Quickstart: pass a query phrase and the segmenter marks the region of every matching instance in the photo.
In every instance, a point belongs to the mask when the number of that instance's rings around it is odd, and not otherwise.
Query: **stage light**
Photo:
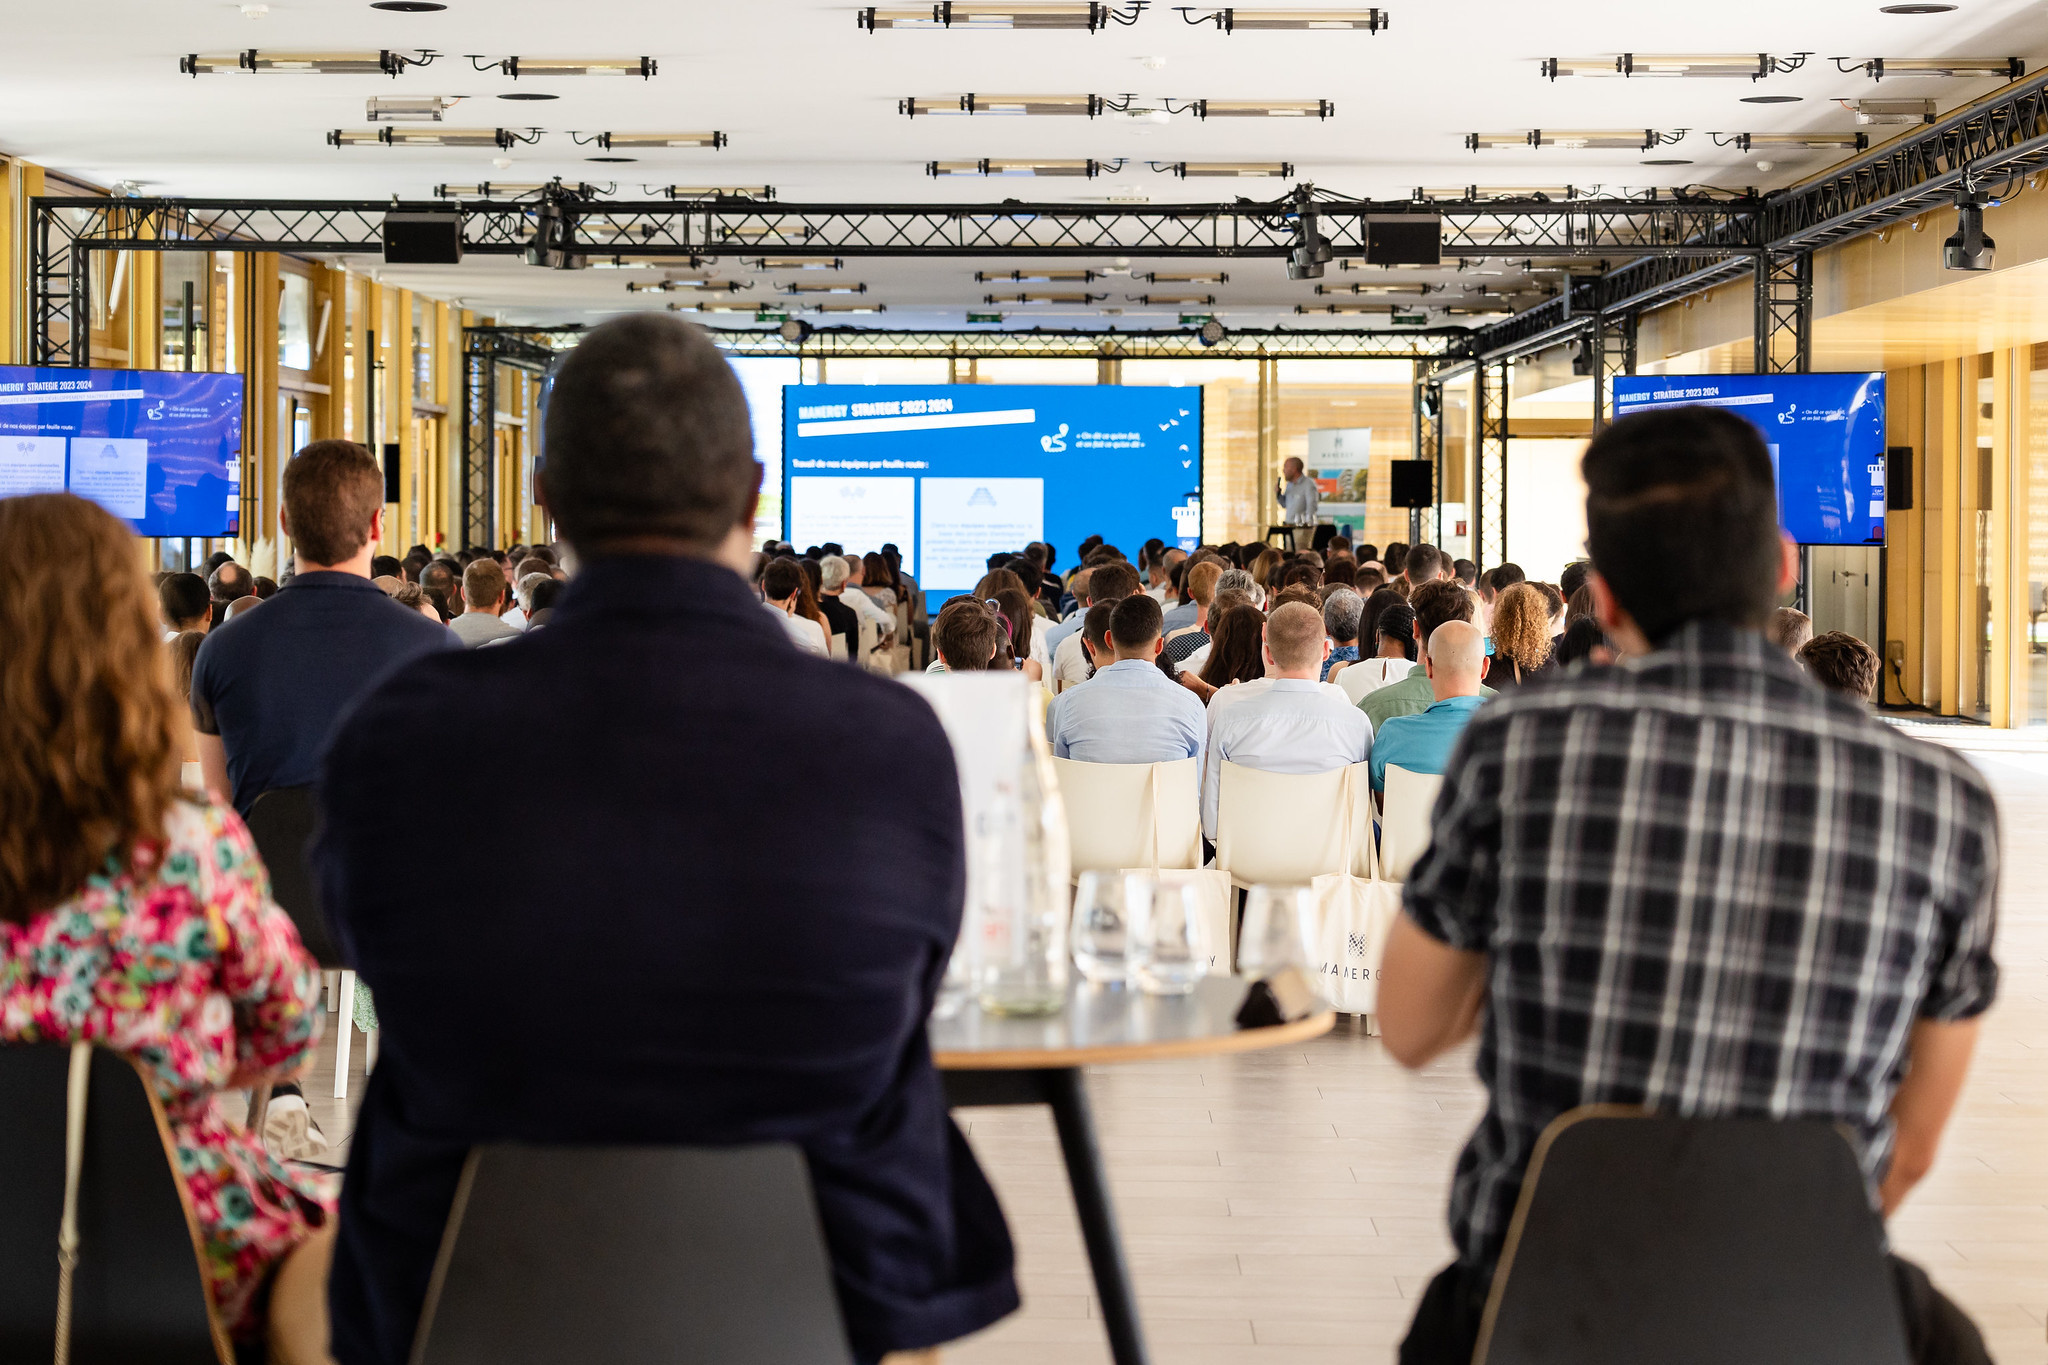
[[[1964,190],[1956,196],[1957,230],[1943,242],[1943,264],[1945,269],[1960,271],[1989,271],[1994,265],[1995,241],[1984,233],[1983,209],[1984,199],[1978,191]]]

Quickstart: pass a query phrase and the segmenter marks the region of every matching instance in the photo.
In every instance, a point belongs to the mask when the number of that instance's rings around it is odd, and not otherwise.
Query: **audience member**
[[[822,585],[819,594],[819,608],[826,620],[829,638],[840,641],[833,656],[846,661],[860,662],[859,631],[860,616],[854,606],[845,599],[850,567],[848,561],[835,554],[827,554],[818,561]]]
[[[1447,560],[1436,547],[1426,544],[1418,544],[1409,550],[1404,561],[1404,575],[1415,588],[1445,576]]]
[[[1405,580],[1405,571],[1408,547],[1404,542],[1389,542],[1381,556],[1381,564],[1390,581],[1397,579]]]
[[[1812,678],[1824,688],[1867,704],[1873,699],[1880,674],[1880,660],[1875,651],[1859,638],[1844,632],[1830,631],[1815,636],[1799,649],[1796,659]]]
[[[1136,571],[1127,564],[1113,560],[1096,565],[1089,573],[1086,599],[1090,605],[1104,603],[1113,605],[1139,592],[1140,584]],[[1082,648],[1079,633],[1075,631],[1063,639],[1053,657],[1051,674],[1055,693],[1061,693],[1089,678],[1090,668],[1088,659]]]
[[[449,623],[449,627],[466,648],[472,649],[497,640],[515,637],[520,632],[500,619],[508,604],[507,584],[504,570],[488,555],[478,555],[464,571],[462,581],[463,613]]]
[[[774,559],[765,566],[762,582],[763,605],[774,616],[798,649],[820,658],[829,657],[827,633],[822,623],[798,613],[804,579],[802,571],[792,559]]]
[[[424,596],[433,606],[443,623],[451,621],[455,616],[454,608],[457,604],[456,575],[452,568],[438,559],[422,564],[418,577]]]
[[[199,647],[204,643],[205,633],[197,631],[186,631],[173,638],[168,646],[172,679],[181,707],[176,725],[182,764],[199,765],[197,737],[190,720],[191,679]],[[200,783],[185,782],[184,785],[203,788],[203,777]]]
[[[1511,586],[1527,581],[1526,575],[1519,565],[1512,563],[1503,563],[1480,577],[1479,592],[1482,601],[1490,608],[1501,593]]]
[[[1494,653],[1490,675],[1497,690],[1519,686],[1533,679],[1548,662],[1552,645],[1547,598],[1533,583],[1521,582],[1502,588],[1495,602],[1491,631]]]
[[[1338,585],[1355,589],[1358,581],[1358,567],[1355,561],[1347,556],[1333,556],[1326,566],[1323,577],[1325,585]]]
[[[1114,615],[1115,605],[1106,602],[1090,605],[1084,616],[1080,633],[1087,659],[1086,678],[1092,678],[1099,669],[1114,661],[1109,636],[1110,623]]]
[[[1034,639],[1035,615],[1031,599],[1021,589],[1007,588],[995,594],[991,600],[1005,624],[1008,649],[1015,666],[1034,682],[1042,682],[1045,675],[1042,641]]]
[[[1416,614],[1409,602],[1399,601],[1386,606],[1378,615],[1372,640],[1373,654],[1332,675],[1354,706],[1375,692],[1409,677],[1417,668]]]
[[[1164,658],[1178,670],[1192,654],[1210,643],[1208,627],[1218,583],[1225,571],[1217,561],[1206,559],[1191,564],[1186,573],[1187,586],[1193,611],[1186,627],[1167,635]]]
[[[938,656],[928,668],[928,672],[972,672],[990,669],[1005,638],[1004,622],[983,603],[965,595],[949,600],[932,626],[933,647]]]
[[[562,580],[548,577],[534,583],[528,593],[526,631],[530,632],[546,626],[552,618],[553,611],[568,585]],[[811,617],[822,633],[824,627],[823,620],[815,615]]]
[[[877,650],[885,650],[893,645],[897,625],[892,610],[885,610],[865,588],[865,562],[859,555],[849,555],[842,558],[848,572],[841,599],[843,604],[852,609],[857,617],[874,624]]]
[[[267,1327],[274,1361],[320,1361],[318,1297],[298,1294],[294,1256],[323,1257],[334,1226],[332,1177],[269,1159],[257,1138],[226,1116],[235,1087],[285,1080],[310,1064],[320,1036],[319,972],[268,890],[268,878],[242,822],[219,800],[181,788],[175,699],[162,664],[158,614],[130,527],[88,500],[63,493],[0,498],[0,811],[0,1043],[94,1043],[134,1060],[156,1099],[196,1229],[206,1293],[241,1354],[260,1359]],[[47,1339],[18,1349],[24,1358],[51,1350]],[[251,629],[246,621],[212,639]]]
[[[1163,645],[1159,630],[1162,614],[1156,601],[1141,592],[1117,602],[1108,629],[1111,662],[1086,681],[1057,696],[1047,722],[1055,756],[1103,763],[1152,763],[1202,756],[1206,720],[1201,704],[1163,674],[1155,663]]]
[[[1796,658],[1807,643],[1815,637],[1811,619],[1806,613],[1787,607],[1780,607],[1773,611],[1766,627],[1765,633],[1770,642],[1789,655]]]
[[[1256,695],[1234,699],[1211,717],[1202,784],[1202,826],[1206,838],[1215,839],[1223,766],[1227,763],[1274,773],[1317,773],[1366,761],[1374,739],[1369,721],[1340,694],[1318,684],[1329,649],[1321,616],[1303,603],[1277,607],[1265,623],[1262,659],[1269,686]]]
[[[1688,407],[1625,416],[1596,435],[1583,458],[1591,556],[1602,624],[1628,660],[1613,668],[1585,669],[1482,710],[1469,724],[1437,804],[1432,843],[1412,871],[1384,959],[1378,1015],[1390,1053],[1416,1067],[1476,1032],[1489,1106],[1457,1165],[1449,1216],[1457,1260],[1424,1291],[1400,1359],[1407,1365],[1470,1360],[1490,1282],[1537,1138],[1555,1117],[1580,1105],[1611,1104],[1685,1116],[1823,1120],[1854,1138],[1876,1206],[1889,1216],[1929,1168],[1998,979],[1993,957],[1999,825],[1988,785],[1958,752],[1902,735],[1811,685],[1761,633],[1798,563],[1779,529],[1772,460],[1755,426],[1727,409]],[[1914,1265],[1891,1261],[1912,1354],[1922,1364],[1989,1360],[1972,1323]]]
[[[218,626],[224,618],[226,607],[237,599],[253,595],[254,589],[253,579],[248,570],[230,558],[212,570],[208,578],[208,584],[211,600],[211,625]]]
[[[1561,634],[1566,623],[1566,599],[1560,588],[1547,582],[1535,581],[1530,584],[1543,597],[1548,633],[1553,640]]]
[[[273,595],[278,589],[279,585],[277,581],[266,576],[259,575],[252,578],[252,595],[258,600],[264,600]]]
[[[262,599],[253,593],[229,602],[221,614],[221,621],[223,625],[253,610],[262,603]]]
[[[395,603],[412,610],[439,625],[440,617],[438,612],[426,597],[419,584],[412,582],[405,582],[388,591]]]
[[[1328,682],[1348,664],[1358,662],[1360,650],[1360,626],[1365,603],[1358,594],[1347,589],[1338,589],[1324,599],[1322,614],[1331,649],[1322,669],[1321,681]]]
[[[1366,597],[1361,614],[1360,637],[1362,644],[1369,644],[1374,651],[1378,650],[1377,640],[1379,635],[1378,622],[1380,615],[1392,607],[1409,605],[1408,599],[1397,589],[1390,585],[1377,589]]]
[[[1459,558],[1452,562],[1452,578],[1459,585],[1469,590],[1477,590],[1477,568],[1475,563],[1469,559]]]
[[[1372,755],[1371,783],[1375,792],[1385,789],[1385,770],[1389,764],[1422,774],[1444,774],[1459,736],[1485,699],[1481,687],[1490,663],[1484,649],[1485,641],[1476,626],[1466,621],[1451,620],[1435,628],[1422,660],[1434,701],[1421,712],[1391,717],[1378,732]]]
[[[212,623],[212,601],[206,580],[191,572],[177,572],[166,576],[157,588],[162,638],[167,642],[186,632],[206,633]]]
[[[1557,668],[1562,669],[1587,660],[1596,667],[1614,663],[1614,652],[1596,616],[1584,615],[1572,618],[1558,641],[1552,657]]]
[[[1435,583],[1419,588],[1409,605],[1415,614],[1414,636],[1419,660],[1427,660],[1429,640],[1440,626],[1452,620],[1471,622],[1475,614],[1474,597],[1452,583]],[[1398,682],[1392,682],[1369,693],[1360,704],[1376,734],[1384,734],[1388,721],[1396,716],[1418,714],[1435,703],[1434,690],[1426,669],[1413,670]],[[1494,689],[1481,685],[1480,696],[1492,697]]]
[[[371,564],[371,576],[373,581],[380,578],[403,578],[403,564],[397,557],[387,554],[380,554],[373,557]]]
[[[1266,614],[1248,604],[1230,605],[1217,615],[1212,632],[1213,640],[1204,653],[1198,670],[1193,657],[1179,675],[1179,680],[1205,702],[1231,684],[1252,681],[1264,677],[1263,642]]]
[[[631,314],[594,327],[555,369],[539,492],[581,567],[552,624],[519,647],[422,660],[391,677],[342,726],[320,791],[327,818],[314,857],[326,909],[376,998],[389,1038],[364,1098],[351,1148],[330,1297],[335,1357],[351,1364],[408,1360],[452,1201],[474,1143],[735,1145],[780,1140],[801,1146],[856,1358],[933,1345],[984,1327],[1018,1304],[1003,1213],[948,1112],[923,1029],[960,926],[965,874],[959,783],[946,733],[920,696],[881,677],[796,656],[746,585],[759,483],[745,393],[707,334],[667,314]],[[420,839],[417,810],[390,794],[433,790],[455,773],[475,791],[520,790],[540,774],[564,819],[547,838],[443,842]],[[505,1029],[503,985],[541,972],[554,1005],[546,1031]],[[791,812],[791,780],[844,807],[802,831],[800,857],[762,835]]]
[[[1569,604],[1586,585],[1592,572],[1590,562],[1583,560],[1577,560],[1566,565],[1561,571],[1558,586]]]
[[[311,784],[336,719],[388,671],[423,654],[459,646],[455,636],[398,607],[368,580],[371,549],[382,533],[383,474],[365,448],[352,442],[325,439],[308,445],[284,466],[280,528],[293,539],[295,571],[290,581],[262,610],[212,631],[196,660],[192,691],[193,718],[208,789],[230,798],[242,815],[264,791]]]
[[[877,552],[869,552],[861,556],[862,570],[859,586],[880,610],[888,616],[894,629],[894,610],[899,599],[888,562]]]

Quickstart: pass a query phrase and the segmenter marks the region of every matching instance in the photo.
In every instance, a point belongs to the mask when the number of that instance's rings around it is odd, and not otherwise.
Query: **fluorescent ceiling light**
[[[779,238],[791,238],[797,241],[807,241],[814,233],[812,228],[803,223],[785,224],[744,224],[720,228],[721,236],[728,240],[755,241],[766,241]]]
[[[695,200],[728,198],[772,200],[777,196],[773,186],[703,187],[671,185],[652,192],[674,200]]]
[[[1157,284],[1186,284],[1219,285],[1228,283],[1229,277],[1227,273],[1210,271],[1190,271],[1184,272],[1154,271],[1135,275],[1133,278]]]
[[[1038,160],[985,158],[977,161],[933,161],[926,164],[926,174],[936,178],[964,176],[1013,176],[1094,178],[1103,173],[1116,173],[1124,163],[1122,158],[1110,163],[1094,160]]]
[[[1318,284],[1315,288],[1316,295],[1333,295],[1398,294],[1422,296],[1431,293],[1435,287],[1420,283],[1414,284],[1353,282],[1355,283],[1332,285]]]
[[[814,294],[823,295],[864,294],[868,292],[865,283],[837,282],[827,283],[790,283],[784,286],[782,292],[790,295],[803,295]]]
[[[365,118],[370,122],[440,122],[446,109],[453,107],[462,97],[371,97],[366,102]]]
[[[600,132],[588,138],[572,133],[572,139],[579,145],[595,145],[603,150],[661,148],[724,148],[728,141],[721,131],[704,132],[664,132],[630,133]]]
[[[858,303],[822,303],[806,305],[809,310],[821,313],[860,314],[873,314],[886,312],[886,305],[878,302],[862,302]]]
[[[1299,315],[1325,314],[1330,315],[1365,315],[1390,314],[1396,309],[1394,304],[1337,303],[1322,306],[1299,304],[1295,305],[1295,313]]]
[[[1208,11],[1182,6],[1177,8],[1187,24],[1210,23],[1222,32],[1249,31],[1354,31],[1377,32],[1387,28],[1388,18],[1386,12],[1376,8],[1339,10],[1273,10],[1230,8]]]
[[[985,304],[1017,304],[1024,305],[1047,304],[1087,304],[1102,301],[1109,296],[1080,292],[1024,292],[1014,294],[985,296]]]
[[[794,270],[838,270],[843,268],[843,260],[835,256],[785,256],[753,258],[742,263],[750,268],[765,271]]]
[[[976,272],[974,278],[977,283],[997,283],[1006,281],[1022,283],[1059,283],[1066,282],[1089,283],[1098,278],[1097,272],[1083,269],[1040,268],[1036,269],[1022,269],[1004,273]]]
[[[1126,296],[1127,300],[1147,306],[1209,307],[1214,305],[1217,299],[1212,295],[1178,294],[1146,294],[1137,296]]]
[[[534,129],[523,135],[507,129],[458,129],[437,127],[401,128],[388,124],[378,129],[354,130],[338,129],[328,133],[327,142],[334,147],[378,145],[393,146],[476,147],[508,149],[520,143],[533,143],[539,140],[540,130]]]
[[[1098,117],[1106,105],[1101,95],[980,95],[970,93],[962,96],[909,97],[898,101],[899,112],[912,117],[922,115],[1075,116]]]
[[[1643,151],[1681,140],[1685,133],[1682,129],[1667,133],[1649,129],[1605,130],[1572,130],[1533,129],[1520,133],[1469,134],[1466,139],[1467,149],[1475,151],[1521,146],[1572,149],[1622,149]]]
[[[2021,58],[1883,58],[1861,59],[1834,58],[1837,67],[1845,72],[1859,67],[1875,81],[1888,77],[1946,77],[2018,80],[2026,74],[2026,64]]]
[[[1865,150],[1869,144],[1869,136],[1863,133],[1810,133],[1754,134],[1743,133],[1730,136],[1718,134],[1713,136],[1717,145],[1733,145],[1739,151],[1748,152],[1754,149],[1779,148],[1825,150]]]
[[[1113,19],[1122,24],[1132,23],[1145,6],[1135,3],[1120,11],[1102,3],[960,3],[943,0],[936,4],[911,8],[869,6],[857,12],[857,26],[872,32],[888,29],[936,29],[999,30],[1042,29],[1100,31]]]
[[[629,282],[626,286],[627,292],[668,292],[676,290],[700,290],[706,292],[737,292],[753,288],[752,283],[712,280],[688,277],[671,277],[657,282]]]
[[[1460,187],[1417,187],[1411,197],[1420,200],[1471,200],[1516,199],[1567,201],[1588,196],[1588,192],[1569,185],[1512,187],[1467,185]]]
[[[1553,81],[1561,77],[1687,78],[1742,78],[1757,80],[1777,72],[1796,70],[1803,66],[1810,52],[1781,58],[1766,54],[1704,55],[1660,55],[1624,53],[1614,57],[1584,58],[1547,58],[1540,63],[1540,74]]]
[[[1242,100],[1196,100],[1191,107],[1198,118],[1204,120],[1214,117],[1279,117],[1328,119],[1334,114],[1334,104],[1327,100],[1294,100],[1272,101]]]
[[[472,65],[479,70],[497,69],[510,77],[631,76],[650,78],[659,70],[655,58],[644,56],[632,58],[598,59],[542,58],[512,56],[501,59],[490,59],[471,56]]]
[[[259,73],[369,75],[395,76],[409,66],[429,64],[438,54],[422,48],[412,57],[388,50],[334,53],[288,52],[253,48],[226,54],[190,54],[179,60],[179,70],[185,74]]]
[[[1154,171],[1171,173],[1179,178],[1291,178],[1295,173],[1293,163],[1281,162],[1208,163],[1194,162],[1148,163]]]
[[[1931,123],[1936,120],[1936,102],[1932,99],[1859,99],[1839,101],[1844,107],[1853,110],[1857,124],[1868,126]]]
[[[547,189],[556,182],[513,183],[509,182],[484,182],[472,186],[447,184],[437,185],[434,190],[435,197],[445,199],[473,198],[484,199],[496,199],[515,198],[538,193]]]

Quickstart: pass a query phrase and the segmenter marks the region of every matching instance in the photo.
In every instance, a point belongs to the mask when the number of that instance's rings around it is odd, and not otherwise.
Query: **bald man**
[[[1461,732],[1484,699],[1482,685],[1488,666],[1483,635],[1471,622],[1452,620],[1439,625],[1430,636],[1423,660],[1435,699],[1423,712],[1388,719],[1381,727],[1371,755],[1371,785],[1376,792],[1384,790],[1385,770],[1391,764],[1412,772],[1442,775]]]
[[[1373,749],[1373,726],[1339,689],[1318,681],[1331,647],[1320,610],[1298,601],[1276,607],[1266,622],[1262,651],[1266,678],[1225,690],[1248,694],[1212,704],[1202,789],[1203,830],[1210,839],[1215,838],[1223,763],[1278,773],[1319,773],[1365,761]]]

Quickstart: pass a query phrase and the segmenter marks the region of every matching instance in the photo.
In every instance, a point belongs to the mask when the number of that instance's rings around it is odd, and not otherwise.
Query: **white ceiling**
[[[1712,5],[1596,0],[1544,5],[1518,0],[1386,0],[1391,26],[1383,33],[1235,33],[1188,25],[1168,6],[1102,32],[859,31],[855,6],[776,0],[581,0],[453,0],[445,13],[380,13],[361,0],[274,0],[261,20],[217,0],[3,0],[10,42],[0,47],[0,149],[95,182],[139,181],[145,193],[200,197],[421,199],[440,183],[617,179],[622,198],[664,184],[773,184],[782,202],[979,202],[1011,197],[1069,200],[1139,193],[1156,203],[1279,196],[1287,181],[1177,180],[1144,170],[1144,161],[1292,161],[1297,177],[1352,195],[1403,197],[1416,185],[1780,186],[1822,168],[1835,154],[1749,156],[1714,146],[1708,132],[1852,131],[1838,98],[1934,96],[1944,111],[1994,88],[1992,80],[1885,80],[1838,72],[1828,57],[2048,57],[2048,6],[2029,0],[1964,0],[1957,12],[1920,18],[1881,15],[1878,0],[1724,0]],[[1116,118],[902,117],[897,99],[967,92],[1334,100],[1332,120],[1176,118],[1162,127]],[[523,321],[570,320],[666,300],[624,292],[625,272],[551,272],[480,259],[453,271],[386,271],[389,276]],[[543,125],[550,135],[496,167],[490,150],[327,147],[329,129],[362,127],[371,95],[463,95],[450,126]],[[888,313],[842,320],[864,325],[953,325],[992,288],[972,276],[1020,262],[931,260],[850,263]],[[1764,80],[1542,80],[1539,59],[1642,53],[1815,52],[1805,69]],[[288,50],[434,49],[450,55],[397,77],[179,75],[179,56],[252,47]],[[1466,152],[1463,135],[1537,127],[1691,129],[1670,155],[1693,165],[1646,168],[1643,153],[1549,149]],[[1216,311],[1240,325],[1300,324],[1295,303],[1325,303],[1275,261],[1229,262]],[[463,54],[658,58],[655,79],[520,79],[471,70]],[[926,161],[986,157],[1131,159],[1122,175],[1100,179],[928,179]],[[691,131],[716,128],[730,137],[728,149],[647,152],[631,165],[591,164],[566,131]],[[1113,297],[1088,310],[1004,309],[1052,325],[1160,325],[1180,310],[1142,311],[1123,297],[1145,289],[1118,280],[1089,287]],[[558,93],[554,102],[498,101],[512,90]],[[1741,96],[1797,94],[1802,102],[1758,107]],[[765,277],[749,298],[772,297],[781,275]],[[748,278],[729,260],[712,273]],[[1366,277],[1331,270],[1326,284]]]

